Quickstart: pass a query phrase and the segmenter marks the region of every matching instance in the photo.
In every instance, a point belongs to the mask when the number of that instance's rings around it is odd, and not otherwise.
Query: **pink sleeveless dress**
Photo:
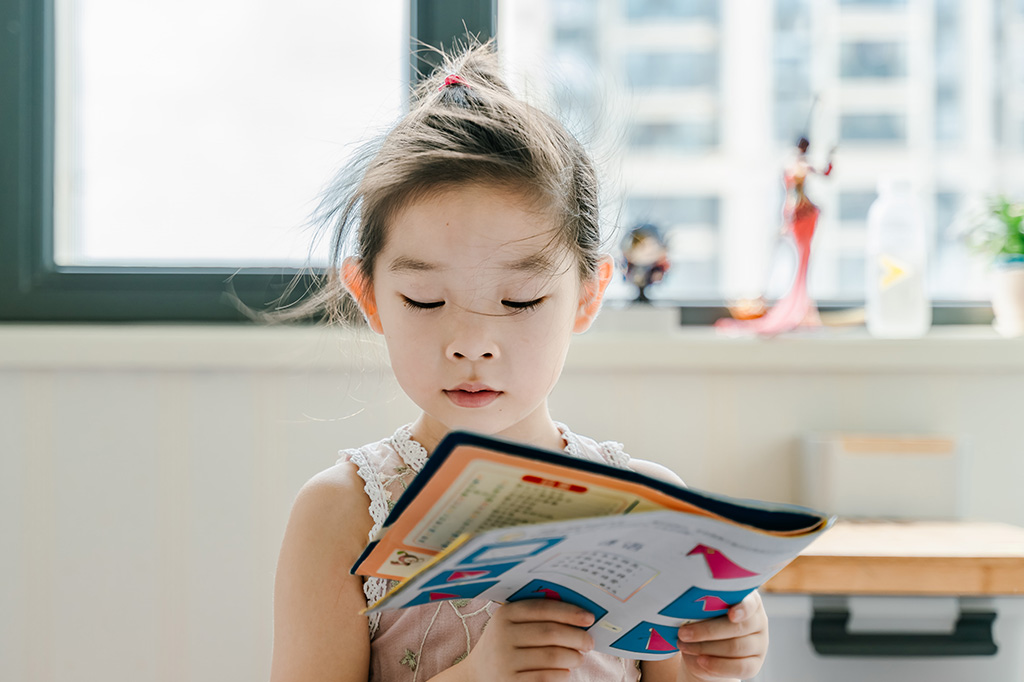
[[[481,599],[439,602],[370,616],[371,659],[370,682],[424,682],[465,658],[478,640],[491,616],[500,604]],[[393,505],[414,475],[421,469],[427,458],[426,450],[411,437],[410,425],[398,429],[392,437],[357,449],[341,451],[339,462],[352,462],[357,468],[370,502],[369,512],[374,523],[370,533],[371,537],[379,530]],[[591,651],[582,666],[573,671],[570,679],[576,682],[635,682],[640,678],[637,662]],[[569,455],[629,470],[629,457],[618,442],[599,442],[572,433],[563,424],[558,424]],[[368,605],[377,602],[394,583],[383,578],[364,578],[364,589]]]

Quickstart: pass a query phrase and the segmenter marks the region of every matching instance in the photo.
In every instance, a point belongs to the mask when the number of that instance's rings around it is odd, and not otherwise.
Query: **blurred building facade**
[[[881,176],[900,175],[912,178],[931,236],[930,291],[936,300],[986,299],[983,274],[950,228],[963,201],[1001,191],[1016,195],[1024,191],[1024,0],[527,0],[506,4],[498,24],[501,47],[527,91],[553,107],[596,150],[600,163],[617,170],[608,178],[610,222],[620,229],[647,221],[670,231],[674,267],[653,297],[684,302],[776,293],[785,285],[786,248],[777,248],[782,196],[781,171],[799,136],[811,139],[810,160],[822,168],[829,149],[837,144],[835,174],[826,180],[811,179],[807,192],[822,209],[812,264],[811,293],[821,300],[856,301],[863,297],[866,216]]]

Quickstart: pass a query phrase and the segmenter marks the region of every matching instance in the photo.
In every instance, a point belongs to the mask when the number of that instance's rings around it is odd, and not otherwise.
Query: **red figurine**
[[[798,261],[796,276],[788,293],[780,299],[762,316],[751,319],[722,318],[714,325],[727,333],[772,336],[804,326],[820,326],[817,308],[807,291],[807,278],[811,245],[820,209],[806,196],[804,189],[805,179],[809,173],[818,173],[828,177],[833,167],[831,159],[835,148],[830,151],[827,166],[823,172],[812,167],[806,157],[810,142],[802,136],[796,144],[797,153],[793,161],[785,170],[784,178],[786,197],[783,209],[782,236],[791,235],[796,246]]]

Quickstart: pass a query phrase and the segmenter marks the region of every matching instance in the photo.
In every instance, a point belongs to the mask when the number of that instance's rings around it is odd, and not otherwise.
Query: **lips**
[[[482,384],[476,384],[466,383],[458,386],[452,389],[446,389],[444,392],[451,402],[459,407],[470,408],[478,408],[487,406],[496,400],[503,393]]]

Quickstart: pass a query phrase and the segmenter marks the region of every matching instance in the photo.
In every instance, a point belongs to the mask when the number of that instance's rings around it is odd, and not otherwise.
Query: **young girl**
[[[759,671],[767,646],[767,620],[756,591],[721,618],[681,627],[676,658],[639,664],[592,651],[591,614],[567,603],[535,599],[502,605],[482,600],[441,602],[367,618],[358,612],[386,592],[387,581],[351,576],[348,571],[401,492],[446,433],[457,428],[499,436],[679,482],[675,474],[653,463],[630,459],[616,442],[597,443],[552,420],[546,402],[561,372],[571,336],[590,327],[613,272],[612,258],[600,254],[596,183],[590,160],[577,141],[555,120],[513,97],[499,76],[492,46],[479,44],[446,64],[419,89],[415,106],[385,138],[351,193],[325,207],[335,227],[334,248],[338,269],[325,294],[339,303],[343,287],[355,301],[373,331],[384,336],[397,382],[422,411],[417,420],[377,443],[343,452],[339,463],[308,481],[295,502],[282,547],[276,581],[272,682],[379,681],[631,680],[676,681],[751,677]],[[342,260],[342,250],[353,232],[357,253]]]

